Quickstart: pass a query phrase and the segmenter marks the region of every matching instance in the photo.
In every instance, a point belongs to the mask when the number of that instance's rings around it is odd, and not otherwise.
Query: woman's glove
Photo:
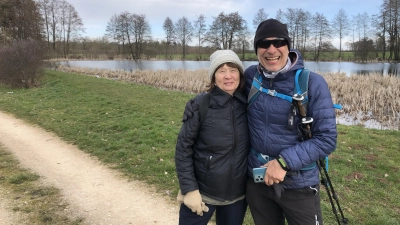
[[[184,200],[184,195],[182,195],[181,190],[178,191],[177,200],[179,204],[182,204]]]
[[[182,195],[180,190],[178,193],[177,200],[178,202],[182,202],[182,198],[183,199],[183,203],[194,212],[196,212],[197,215],[202,216],[203,214],[203,212],[207,212],[210,210],[209,209],[202,200],[201,196],[198,190],[194,190],[194,191],[189,192],[185,195]]]

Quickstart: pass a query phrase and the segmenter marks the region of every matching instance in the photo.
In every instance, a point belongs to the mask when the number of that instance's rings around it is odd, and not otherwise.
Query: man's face
[[[274,37],[269,37],[271,38],[266,38],[257,43],[257,54],[259,62],[263,65],[264,68],[270,72],[276,72],[282,69],[286,65],[288,58],[289,51],[286,39]]]

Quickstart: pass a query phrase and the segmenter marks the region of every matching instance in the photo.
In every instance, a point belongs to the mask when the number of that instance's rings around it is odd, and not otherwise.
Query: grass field
[[[177,91],[165,90],[146,85],[47,70],[40,88],[11,90],[0,86],[0,109],[53,132],[67,141],[76,145],[84,151],[96,156],[111,167],[123,171],[129,178],[142,180],[155,185],[160,193],[170,193],[170,197],[174,199],[179,188],[174,165],[174,153],[176,138],[180,128],[183,109],[186,102],[195,95]],[[338,125],[339,134],[337,150],[330,156],[329,171],[333,185],[340,198],[341,205],[346,217],[350,220],[350,224],[385,225],[400,224],[400,165],[400,144],[399,131],[367,129],[360,126],[348,126]],[[322,206],[325,224],[336,224],[328,199],[322,190]],[[244,224],[253,224],[249,213]]]

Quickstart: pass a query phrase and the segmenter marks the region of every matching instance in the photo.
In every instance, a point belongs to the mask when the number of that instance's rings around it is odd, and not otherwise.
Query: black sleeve
[[[202,95],[200,94],[195,97],[187,102],[183,118],[183,123],[177,139],[175,157],[176,170],[178,177],[180,187],[182,194],[186,194],[186,193],[194,190],[198,190],[197,180],[194,173],[193,156],[193,146],[197,137],[200,126],[199,117],[199,104]],[[192,115],[189,117],[185,115]]]

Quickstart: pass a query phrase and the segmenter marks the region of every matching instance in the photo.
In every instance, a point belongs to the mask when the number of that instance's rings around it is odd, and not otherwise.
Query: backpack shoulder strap
[[[261,93],[260,88],[262,85],[262,78],[258,71],[257,71],[253,79],[252,85],[250,89],[250,91],[248,95],[248,107],[253,103],[260,93]]]
[[[268,95],[280,98],[287,101],[292,102],[292,96],[288,96],[288,95],[277,92],[275,90],[271,90],[263,87],[262,84],[262,75],[257,71],[253,79],[252,85],[250,91],[248,95],[248,109],[250,106],[255,100],[262,92]]]
[[[305,105],[305,109],[307,109],[308,99],[308,84],[310,72],[310,70],[306,69],[300,69],[296,72],[295,83],[295,93],[300,94],[304,97],[302,104]],[[342,109],[342,105],[340,104],[334,104],[334,108],[337,109]]]
[[[295,80],[295,93],[298,94],[302,95],[304,98],[302,104],[306,105],[308,101],[308,84],[310,72],[310,70],[306,69],[300,69],[296,71]],[[305,108],[307,108],[306,106]]]
[[[210,93],[206,93],[201,100],[199,107],[200,115],[200,126],[204,121],[206,117],[207,112],[209,107],[210,101]]]

